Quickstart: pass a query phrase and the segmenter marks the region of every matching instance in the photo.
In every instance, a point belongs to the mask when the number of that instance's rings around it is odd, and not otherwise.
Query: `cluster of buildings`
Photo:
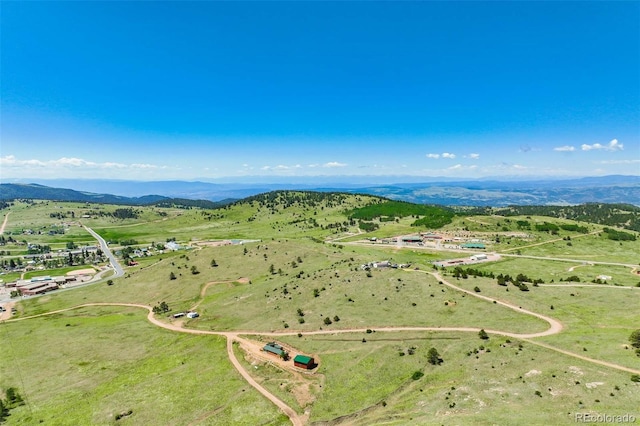
[[[480,254],[475,254],[469,257],[463,258],[451,259],[439,261],[434,261],[433,264],[438,267],[443,267],[458,266],[467,265],[490,261],[496,261],[500,259],[500,255],[493,253],[486,254],[484,253],[478,253]]]
[[[190,319],[198,318],[200,316],[198,312],[193,311],[192,311],[185,312],[181,312],[174,314],[173,315],[174,320],[175,319],[183,317],[185,317],[185,316]]]
[[[383,261],[377,261],[371,262],[361,265],[360,269],[363,270],[368,271],[372,269],[385,268],[394,268],[392,269],[405,268],[410,267],[410,264],[403,264],[391,263],[388,259]]]
[[[421,233],[417,235],[411,235],[399,237],[378,239],[374,237],[369,239],[369,241],[384,244],[396,244],[399,242],[405,245],[429,246],[456,249],[485,249],[486,247],[484,242],[478,239],[467,236],[455,236],[446,234],[430,233]]]
[[[16,290],[23,296],[32,296],[46,293],[57,289],[69,282],[78,280],[75,276],[68,275],[70,276],[59,276],[55,277],[47,276],[35,277],[28,280],[18,280],[18,281],[6,284],[6,288]]]
[[[306,356],[306,355],[299,354],[294,357],[293,361],[295,366],[299,368],[310,370],[317,366],[313,357]],[[288,354],[284,348],[280,345],[274,342],[269,342],[263,347],[263,351],[275,356],[288,360]]]

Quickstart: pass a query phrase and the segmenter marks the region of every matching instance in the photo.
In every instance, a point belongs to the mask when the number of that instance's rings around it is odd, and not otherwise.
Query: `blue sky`
[[[471,178],[492,177],[587,176],[614,174],[640,175],[640,2],[60,2],[2,2],[0,8],[1,43],[0,178],[97,178],[145,180],[272,176],[295,181],[295,176],[376,175],[380,181],[399,175]]]

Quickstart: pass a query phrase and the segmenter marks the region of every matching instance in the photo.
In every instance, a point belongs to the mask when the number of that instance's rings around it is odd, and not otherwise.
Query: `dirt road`
[[[0,225],[0,235],[4,234],[4,232],[6,225],[8,221],[8,219],[10,212],[8,212],[5,216],[2,225]]]
[[[95,306],[116,306],[140,308],[148,311],[147,320],[157,326],[172,331],[192,334],[224,336],[227,342],[227,354],[233,366],[250,385],[287,415],[294,426],[304,426],[308,421],[309,412],[301,415],[283,401],[262,386],[245,370],[235,354],[233,346],[234,342],[238,342],[240,348],[257,358],[277,363],[275,359],[269,359],[261,350],[261,346],[257,343],[241,337],[242,333],[267,337],[290,336],[297,335],[299,331],[277,332],[244,331],[226,332],[220,332],[185,328],[181,324],[171,324],[156,318],[151,307],[143,304],[127,303],[89,303],[69,308],[36,315],[8,320],[6,322],[20,321],[54,314],[80,308]],[[527,310],[513,304],[481,295],[471,291],[458,287],[447,281],[437,272],[421,271],[407,271],[429,274],[441,282],[457,291],[465,293],[491,303],[499,304],[520,313],[534,316],[545,321],[550,325],[547,330],[536,333],[515,333],[498,330],[484,329],[487,333],[520,339],[559,353],[610,368],[635,374],[640,374],[640,370],[633,369],[608,362],[591,358],[545,344],[531,339],[560,333],[564,326],[555,319],[538,313]],[[367,328],[307,331],[304,335],[331,335],[349,333],[366,333],[368,329],[373,329],[377,332],[428,331],[470,332],[475,333],[480,332],[481,327],[377,327],[371,326]],[[201,290],[200,299],[195,306],[199,305],[211,285],[226,283],[230,281],[206,283]],[[295,373],[290,365],[278,363],[280,367]],[[249,282],[245,277],[241,282]]]

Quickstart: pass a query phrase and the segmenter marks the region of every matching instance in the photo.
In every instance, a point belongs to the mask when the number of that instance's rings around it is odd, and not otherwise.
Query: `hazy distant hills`
[[[126,197],[108,194],[101,194],[86,192],[63,188],[57,188],[36,184],[6,184],[0,184],[0,199],[41,199],[59,201],[67,201],[94,202],[110,204],[142,205],[156,202],[167,199],[167,197],[156,195],[148,195],[140,197]]]
[[[611,176],[611,177],[553,181],[553,180],[507,182],[501,181],[476,181],[423,184],[401,184],[363,188],[357,191],[416,203],[450,205],[490,206],[525,205],[570,205],[594,202],[613,203],[625,203],[640,206],[640,177],[632,176]]]
[[[24,184],[12,184],[4,183],[0,185],[0,199],[31,198],[141,205],[169,199],[222,201],[229,201],[275,190],[310,190],[361,193],[382,196],[394,199],[426,204],[483,206],[532,205],[564,205],[581,204],[589,202],[624,203],[640,206],[640,176],[613,176],[555,180],[551,179],[529,180],[476,180],[456,181],[443,178],[429,181],[417,181],[417,177],[399,176],[387,178],[401,183],[377,184],[367,183],[366,179],[360,177],[356,184],[350,177],[316,178],[300,178],[298,183],[277,183],[264,179],[262,183],[227,183],[175,181],[157,181],[67,180],[38,180],[34,183]]]

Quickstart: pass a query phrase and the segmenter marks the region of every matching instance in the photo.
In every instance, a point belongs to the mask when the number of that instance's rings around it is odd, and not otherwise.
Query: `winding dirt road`
[[[294,426],[304,426],[308,421],[309,412],[301,415],[279,398],[258,383],[243,367],[234,353],[234,342],[238,342],[243,350],[249,351],[260,358],[264,358],[259,352],[259,346],[248,340],[239,336],[243,334],[249,334],[267,337],[290,336],[298,335],[298,331],[276,332],[245,331],[223,332],[184,328],[180,325],[168,323],[156,318],[151,307],[146,305],[133,303],[88,303],[65,309],[58,310],[36,315],[8,320],[5,322],[21,321],[81,308],[96,306],[115,306],[139,308],[148,310],[147,320],[156,326],[170,331],[193,334],[224,336],[227,342],[227,354],[233,366],[247,382],[251,386],[275,405],[288,417]],[[531,339],[560,333],[564,326],[556,319],[524,309],[510,303],[495,299],[458,287],[447,281],[437,272],[421,271],[407,271],[429,274],[445,285],[457,291],[462,292],[489,302],[498,304],[523,314],[534,316],[550,324],[547,330],[536,333],[515,333],[498,330],[485,329],[486,333],[519,339],[565,355],[610,368],[635,374],[640,374],[640,370],[633,369],[612,363],[591,358],[545,344]],[[369,329],[373,329],[377,332],[428,331],[468,332],[477,333],[483,328],[479,327],[382,327],[378,328],[371,326],[367,328],[358,328],[331,330],[304,331],[304,335],[332,335],[350,333],[365,333]],[[211,285],[228,283],[232,281],[206,283],[201,290],[200,299],[194,306],[199,305]],[[247,278],[241,281],[248,282]]]

